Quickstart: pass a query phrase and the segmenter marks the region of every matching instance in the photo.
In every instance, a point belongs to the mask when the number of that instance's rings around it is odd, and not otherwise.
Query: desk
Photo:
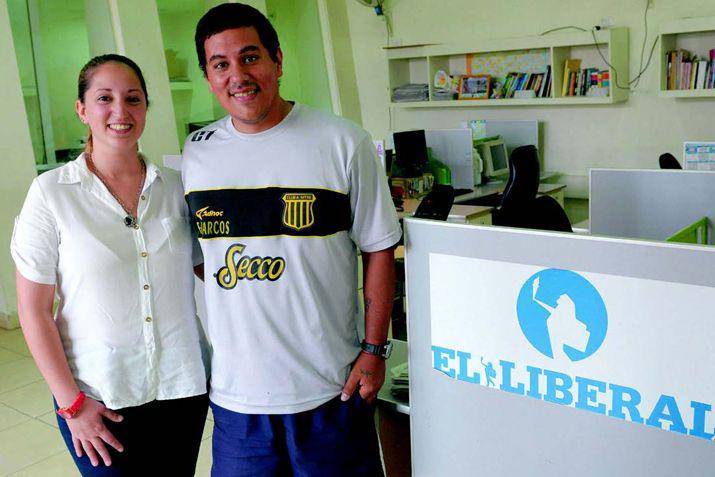
[[[450,222],[477,225],[491,225],[491,207],[470,205],[454,204],[451,209],[447,221]],[[397,213],[400,218],[413,215],[422,200],[418,199],[405,199],[403,203],[403,211]]]
[[[494,182],[475,187],[473,192],[465,194],[455,197],[455,204],[463,203],[474,199],[478,199],[497,194],[502,193],[506,184],[505,182]],[[537,196],[544,195],[548,195],[552,197],[560,204],[563,209],[564,205],[564,191],[567,185],[561,184],[539,184]]]

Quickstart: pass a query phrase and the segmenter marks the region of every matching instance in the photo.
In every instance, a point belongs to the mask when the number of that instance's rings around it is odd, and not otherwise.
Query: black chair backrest
[[[675,157],[670,153],[664,153],[659,156],[659,163],[660,169],[682,169],[682,167]]]
[[[536,198],[533,204],[533,217],[532,228],[544,230],[567,232],[573,232],[572,226],[566,213],[559,203],[551,196],[544,195]]]
[[[518,207],[522,204],[534,199],[537,195],[539,183],[540,171],[538,152],[535,146],[531,145],[517,147],[513,150],[509,158],[509,177],[502,197],[501,208],[510,209],[514,207]]]
[[[550,196],[544,195],[523,203],[519,207],[515,207],[508,209],[503,208],[494,210],[492,216],[492,225],[566,232],[573,232],[571,224],[564,210],[556,200]]]
[[[453,204],[455,195],[453,187],[448,185],[435,185],[433,188],[421,202],[415,212],[414,217],[428,219],[446,221]]]

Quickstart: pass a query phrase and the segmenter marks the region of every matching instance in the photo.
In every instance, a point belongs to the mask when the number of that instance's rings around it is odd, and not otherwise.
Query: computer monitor
[[[506,146],[502,138],[478,143],[477,148],[484,164],[484,174],[487,178],[494,179],[502,177],[509,174],[508,161],[508,154]]]
[[[424,129],[393,133],[394,148],[396,156],[394,165],[397,166],[402,177],[416,177],[421,175],[428,162],[428,155]]]

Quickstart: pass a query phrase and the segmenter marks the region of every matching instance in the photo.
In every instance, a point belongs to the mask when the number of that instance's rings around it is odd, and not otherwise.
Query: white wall
[[[0,1],[0,63],[3,67],[3,74],[0,74],[0,126],[0,143],[2,147],[0,154],[3,172],[0,176],[0,198],[2,205],[0,209],[0,326],[8,327],[17,323],[16,318],[8,318],[8,312],[14,314],[16,309],[15,286],[15,268],[9,253],[9,249],[15,216],[19,213],[28,187],[35,175],[34,158],[22,93],[19,73],[13,43],[7,6],[7,2]]]
[[[387,65],[385,54],[386,36],[384,21],[371,10],[352,0],[345,0],[347,4],[363,124],[376,137],[386,137],[390,131],[422,127],[457,127],[465,119],[535,119],[543,122],[545,169],[563,172],[562,182],[568,184],[568,196],[585,196],[588,191],[587,175],[589,167],[656,168],[658,155],[667,150],[680,157],[684,140],[715,140],[715,99],[679,100],[658,98],[658,57],[654,57],[638,88],[626,103],[610,106],[466,108],[434,110],[393,109],[390,125]],[[643,34],[643,14],[646,0],[604,0],[600,2],[581,0],[510,0],[499,2],[483,0],[453,0],[440,2],[429,0],[388,0],[387,7],[393,23],[392,44],[445,43],[537,35],[549,29],[569,25],[587,28],[599,23],[601,17],[613,17],[614,26],[627,26],[630,31],[630,69],[632,75],[637,71]],[[674,18],[715,16],[715,3],[711,0],[654,0],[654,8],[649,11],[648,50],[660,24]]]

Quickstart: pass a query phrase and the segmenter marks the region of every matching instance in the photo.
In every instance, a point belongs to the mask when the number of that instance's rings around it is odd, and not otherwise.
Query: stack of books
[[[684,90],[711,89],[715,87],[715,75],[714,71],[715,59],[715,49],[710,50],[708,59],[699,58],[697,55],[692,55],[688,50],[680,49],[670,51],[666,54],[667,64],[667,79],[666,88],[669,90]]]
[[[406,84],[393,89],[392,95],[392,102],[404,102],[425,101],[429,101],[429,88],[428,84]]]
[[[608,96],[610,89],[610,74],[609,70],[600,70],[597,68],[592,68],[580,69],[581,59],[570,59],[565,62],[564,71],[564,79],[562,87],[562,96],[567,97],[585,96],[596,97],[603,97]]]
[[[494,88],[493,99],[521,97],[549,97],[551,89],[551,67],[549,64],[545,73],[524,73],[512,72],[508,73],[504,80],[503,84],[499,87]],[[527,95],[520,92],[532,91],[534,92]]]

